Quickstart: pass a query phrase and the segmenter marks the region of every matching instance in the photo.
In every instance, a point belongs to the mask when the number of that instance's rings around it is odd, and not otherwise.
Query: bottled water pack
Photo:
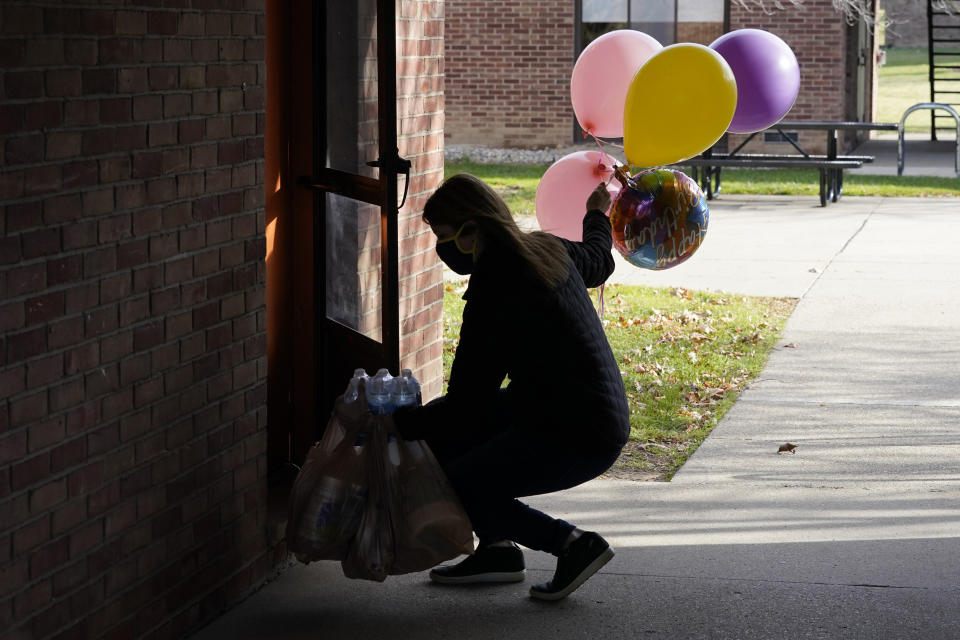
[[[386,368],[379,369],[373,377],[368,376],[364,369],[360,368],[355,370],[352,378],[344,395],[344,402],[350,403],[356,401],[359,395],[359,385],[361,380],[365,380],[367,401],[371,411],[376,414],[391,414],[400,406],[416,406],[421,404],[421,395],[420,384],[414,376],[411,369],[403,369],[399,377],[393,377]]]

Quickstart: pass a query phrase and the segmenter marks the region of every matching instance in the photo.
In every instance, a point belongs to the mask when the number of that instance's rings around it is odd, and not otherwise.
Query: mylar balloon
[[[590,194],[600,183],[607,180],[612,176],[614,159],[598,151],[578,151],[562,157],[547,169],[538,184],[535,201],[535,213],[542,230],[567,239],[577,241],[582,241],[582,222],[586,212],[585,203]],[[612,199],[620,189],[619,183],[611,179],[608,189]]]
[[[627,159],[634,166],[649,167],[675,163],[697,155],[710,147],[723,135],[731,121],[737,102],[737,87],[730,67],[719,54],[706,46],[690,43],[667,46],[651,57],[636,73],[627,94],[624,113],[624,146]]]
[[[768,128],[783,118],[792,107],[798,95],[800,84],[800,71],[795,55],[789,46],[781,39],[770,32],[754,29],[741,29],[727,33],[713,42],[710,47],[721,55],[731,67],[737,86],[737,105],[728,130],[735,133],[752,133]]]
[[[675,266],[685,261],[700,247],[708,227],[709,213],[703,193],[696,183],[683,172],[665,169],[651,169],[628,179],[611,207],[610,221],[613,233],[613,244],[625,259],[636,266],[653,270],[661,270]]]
[[[598,137],[618,138],[623,136],[623,113],[626,94],[636,72],[653,54],[662,49],[662,45],[652,37],[637,30],[617,30],[602,35],[593,41],[585,48],[576,61],[571,78],[571,99],[575,114],[582,129]]]

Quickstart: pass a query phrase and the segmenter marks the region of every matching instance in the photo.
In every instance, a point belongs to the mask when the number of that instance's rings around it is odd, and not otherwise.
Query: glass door
[[[399,365],[397,200],[398,175],[410,166],[397,155],[396,104],[395,0],[325,0],[313,2],[313,137],[309,142],[313,151],[313,175],[300,177],[300,187],[313,191],[315,276],[314,313],[317,426],[315,438],[329,417],[334,399],[343,392],[354,369],[362,366],[371,374],[383,366],[396,373]]]

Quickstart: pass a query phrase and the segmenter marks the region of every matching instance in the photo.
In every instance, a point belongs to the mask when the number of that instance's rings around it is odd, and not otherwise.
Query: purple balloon
[[[782,119],[793,105],[799,92],[800,80],[799,67],[794,53],[784,41],[772,33],[756,29],[741,29],[724,34],[709,46],[722,56],[732,69],[737,85],[737,105],[728,131],[735,133],[751,133],[765,129]]]

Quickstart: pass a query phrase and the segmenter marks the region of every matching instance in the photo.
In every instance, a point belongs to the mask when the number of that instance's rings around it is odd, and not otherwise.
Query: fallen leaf
[[[797,343],[792,342],[784,345],[784,348],[796,348],[798,347]]]

